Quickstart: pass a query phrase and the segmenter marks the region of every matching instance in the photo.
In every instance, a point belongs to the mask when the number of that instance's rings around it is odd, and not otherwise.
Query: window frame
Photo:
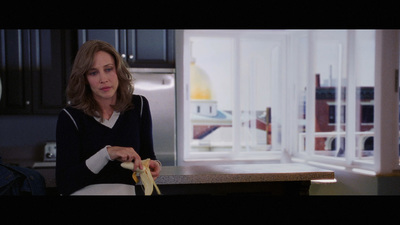
[[[346,152],[343,158],[318,155],[314,154],[315,132],[298,133],[298,119],[296,113],[288,114],[286,122],[282,125],[282,151],[271,151],[269,156],[261,154],[250,156],[242,153],[232,157],[222,153],[218,153],[222,160],[216,160],[220,163],[250,163],[258,162],[279,163],[283,154],[289,154],[293,162],[307,163],[313,165],[342,170],[363,171],[368,175],[388,174],[400,169],[398,152],[397,148],[399,136],[399,97],[397,92],[387,90],[386,86],[392,86],[395,81],[395,76],[382,76],[382,74],[392,73],[399,68],[399,30],[375,30],[375,62],[374,113],[374,157],[372,161],[357,158],[357,154],[355,151],[356,141],[351,135],[357,134],[355,124],[347,123],[355,119],[355,108],[356,88],[354,76],[348,76],[347,94],[345,115],[346,121],[346,131],[344,135],[346,139]],[[189,73],[185,58],[190,56],[189,47],[186,39],[184,30],[176,30],[176,47],[177,61],[176,65],[177,77],[176,81],[177,87],[177,165],[187,165],[216,163],[209,155],[199,154],[195,157],[187,157],[185,149],[189,144],[188,129],[183,118],[191,114],[187,106],[189,95],[188,77],[182,76]],[[291,31],[291,36],[284,40],[287,47],[285,51],[286,63],[290,63],[294,60],[293,47],[297,38],[308,37],[308,49],[307,56],[313,59],[313,35],[309,35],[313,31],[302,30],[298,31]],[[285,112],[292,111],[297,112],[298,100],[294,97],[296,93],[295,81],[288,79],[294,72],[294,68],[286,68],[282,71],[287,81],[284,86],[288,88],[284,98],[290,104],[284,104]],[[309,77],[306,82],[308,87],[313,87],[306,95],[306,118],[315,118],[315,84],[312,59],[308,61],[307,72]],[[354,45],[355,30],[348,30],[347,37],[346,55],[347,59],[345,72],[353,75],[356,69],[354,65],[355,55]],[[305,127],[315,127],[315,119],[309,120],[305,119]],[[300,139],[301,134],[308,140],[305,144]],[[226,31],[226,35],[232,35],[233,31]],[[305,146],[305,151],[301,150],[301,145]],[[394,110],[383,110],[389,108]],[[395,102],[396,107],[392,107]],[[353,87],[353,91],[349,86]]]
[[[178,144],[177,148],[178,162],[179,165],[192,165],[198,163],[204,164],[217,162],[222,163],[234,162],[232,163],[263,162],[279,162],[281,155],[279,150],[260,152],[244,152],[240,151],[238,146],[241,146],[240,139],[234,137],[240,137],[240,126],[241,122],[240,113],[233,113],[232,116],[233,135],[232,152],[228,153],[224,152],[214,152],[210,153],[206,152],[192,153],[187,150],[190,145],[190,136],[191,132],[190,121],[190,111],[189,107],[190,103],[189,94],[190,90],[189,83],[189,69],[187,65],[189,65],[191,55],[190,50],[190,44],[189,40],[191,36],[200,37],[228,37],[234,39],[234,49],[235,55],[233,56],[234,66],[234,78],[233,85],[235,91],[241,89],[239,85],[240,77],[240,70],[238,65],[239,55],[239,39],[245,37],[262,37],[266,35],[272,36],[276,42],[280,42],[282,46],[285,46],[285,32],[280,33],[264,31],[249,31],[245,30],[241,33],[236,30],[227,30],[219,31],[211,30],[207,31],[201,30],[176,30],[177,43],[181,43],[181,45],[177,44],[177,58],[181,59],[182,65],[177,61],[177,101],[180,99],[182,104],[177,108],[178,119],[177,124],[178,131],[177,132]],[[234,103],[232,112],[240,112],[240,107],[239,103]],[[234,99],[240,99],[240,94],[236,91],[234,93]],[[281,53],[285,53],[285,50],[281,50]]]
[[[323,156],[314,154],[314,143],[315,132],[307,132],[306,136],[308,140],[306,150],[292,153],[294,156],[292,161],[312,164],[338,170],[348,170],[369,175],[376,175],[391,174],[395,171],[400,169],[399,164],[399,157],[397,154],[397,144],[399,129],[398,125],[399,121],[398,92],[390,91],[386,87],[396,85],[396,80],[395,76],[382,76],[382,74],[387,73],[394,75],[394,71],[398,70],[399,60],[399,35],[397,30],[375,30],[375,76],[374,74],[375,83],[374,90],[375,96],[372,102],[374,105],[374,128],[375,132],[363,132],[367,135],[371,133],[374,137],[374,156],[373,160],[367,160],[358,158],[355,151],[356,144],[354,139],[351,135],[362,133],[355,130],[355,124],[348,121],[355,121],[355,92],[356,87],[354,72],[355,68],[354,61],[355,59],[354,42],[355,30],[348,30],[347,69],[348,76],[347,91],[347,110],[345,114],[346,120],[346,129],[345,133],[346,141],[346,156],[342,158]],[[305,118],[315,118],[315,101],[313,91],[310,91],[307,96],[307,110],[309,113]],[[315,90],[315,81],[309,76],[308,85],[312,90]],[[307,127],[315,127],[315,120],[307,120]],[[309,43],[313,42],[312,34],[309,36]],[[316,71],[310,71],[308,75],[316,74]],[[314,54],[310,53],[308,57],[312,58]],[[391,110],[384,110],[384,108],[390,108]],[[313,68],[312,61],[310,67]],[[312,50],[312,43],[310,47]]]

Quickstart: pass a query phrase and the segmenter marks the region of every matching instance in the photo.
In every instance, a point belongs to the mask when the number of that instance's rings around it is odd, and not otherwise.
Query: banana
[[[151,174],[149,167],[150,159],[148,158],[149,159],[142,160],[143,170],[142,170],[138,168],[134,171],[134,163],[132,162],[125,162],[121,163],[121,167],[128,169],[133,171],[132,177],[135,182],[138,183],[137,173],[140,177],[144,188],[145,195],[151,195],[153,192],[153,185],[158,194],[161,195],[161,193]]]

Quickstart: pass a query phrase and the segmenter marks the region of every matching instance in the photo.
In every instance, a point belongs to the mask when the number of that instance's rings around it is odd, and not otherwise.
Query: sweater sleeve
[[[141,129],[141,142],[140,140],[141,145],[140,150],[141,148],[141,158],[144,159],[149,158],[153,160],[157,160],[154,150],[153,142],[152,125],[152,120],[149,103],[147,99],[143,96],[142,95],[143,100],[143,104],[140,131]]]
[[[60,195],[68,195],[88,185],[95,176],[95,175],[87,166],[85,160],[80,156],[81,149],[79,138],[79,134],[75,122],[64,110],[60,112],[57,122],[56,131],[57,156],[56,161],[56,182]]]
[[[106,146],[93,155],[85,161],[86,165],[94,174],[98,174],[111,159],[108,153],[107,148],[110,145]]]

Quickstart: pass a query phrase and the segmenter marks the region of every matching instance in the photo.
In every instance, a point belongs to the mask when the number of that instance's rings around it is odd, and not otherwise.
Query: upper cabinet
[[[25,29],[0,29],[0,114],[57,114],[66,104],[67,99],[65,92],[74,59],[79,47],[88,40],[96,39],[105,41],[113,45],[120,54],[129,67],[170,68],[175,68],[175,43],[174,30],[150,30],[110,29],[106,30],[92,29],[87,30]]]
[[[0,30],[0,90],[1,88],[0,97],[0,112],[5,113],[29,113],[32,109],[31,104],[32,92],[31,82],[32,78],[30,70],[30,32],[27,30]]]
[[[88,29],[86,30],[78,30],[78,42],[80,47],[85,42],[89,40],[102,40],[112,44],[121,55],[129,67],[139,67],[168,68],[175,68],[175,41],[174,30],[158,29],[159,30],[143,29],[107,29],[103,30],[97,29]]]
[[[76,32],[68,30],[20,30],[0,30],[0,74],[1,84],[0,91],[0,114],[57,114],[65,105],[66,101],[65,90],[67,81],[73,60],[77,47]]]

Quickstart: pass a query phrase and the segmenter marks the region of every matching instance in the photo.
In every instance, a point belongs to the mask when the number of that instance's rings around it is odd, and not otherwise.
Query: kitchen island
[[[334,172],[329,170],[322,169],[299,163],[289,163],[287,164],[248,164],[226,165],[204,166],[167,166],[163,167],[159,177],[156,182],[162,194],[167,195],[230,195],[308,195],[311,180],[317,180],[334,179]]]
[[[288,163],[286,164],[247,164],[225,165],[203,166],[164,166],[156,182],[160,190],[163,195],[308,195],[311,180],[335,179],[333,171],[322,169],[299,163]],[[47,189],[53,190],[48,193],[55,193],[55,167],[51,168],[35,168],[45,177]],[[141,185],[137,185],[137,192],[139,196],[142,191]]]

